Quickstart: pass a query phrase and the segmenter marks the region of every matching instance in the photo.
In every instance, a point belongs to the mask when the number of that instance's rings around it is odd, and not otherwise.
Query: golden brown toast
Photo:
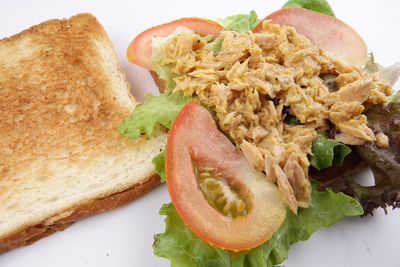
[[[143,137],[133,142],[120,135],[117,129],[123,118],[130,115],[136,103],[129,91],[129,86],[119,65],[112,45],[106,33],[95,17],[89,14],[80,14],[67,19],[46,21],[11,37],[0,40],[0,153],[0,253],[19,246],[29,244],[58,230],[62,230],[72,222],[98,212],[117,207],[133,199],[159,184],[159,180],[150,161],[165,146],[166,136],[162,131],[151,137]]]

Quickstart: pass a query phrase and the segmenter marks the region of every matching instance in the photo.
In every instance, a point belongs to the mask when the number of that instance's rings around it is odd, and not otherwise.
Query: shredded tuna
[[[389,140],[388,136],[387,136],[381,132],[377,134],[376,137],[377,140],[376,141],[377,146],[384,148],[388,148],[389,146]]]
[[[171,65],[173,72],[178,75],[174,80],[176,84],[175,91],[183,91],[186,96],[196,94],[202,103],[214,109],[221,129],[230,136],[255,169],[265,171],[270,180],[277,183],[292,211],[296,212],[298,207],[308,207],[311,197],[311,189],[308,174],[309,163],[307,155],[311,154],[311,147],[318,131],[327,131],[332,124],[336,129],[335,139],[346,144],[357,145],[378,140],[381,146],[386,146],[387,142],[383,136],[376,136],[367,126],[367,119],[362,113],[366,104],[375,104],[385,102],[385,96],[392,94],[392,88],[384,81],[357,68],[348,65],[330,56],[314,45],[306,38],[297,34],[294,28],[273,24],[266,20],[263,25],[264,33],[240,33],[226,30],[220,34],[223,39],[220,52],[216,55],[206,46],[204,41],[197,35],[181,34],[175,36],[162,45],[163,63]],[[335,77],[337,91],[330,92],[320,77],[327,74]],[[294,116],[300,121],[301,125],[291,125],[284,122],[287,114]]]

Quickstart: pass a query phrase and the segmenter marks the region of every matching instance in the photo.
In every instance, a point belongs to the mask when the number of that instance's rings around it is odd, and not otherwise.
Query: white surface
[[[165,185],[163,185],[137,200],[121,208],[100,214],[78,222],[63,231],[41,240],[27,247],[15,249],[0,256],[0,266],[22,267],[73,266],[116,266],[120,267],[137,266],[169,266],[169,261],[154,256],[152,252],[153,234],[164,231],[163,218],[157,214],[161,205],[170,201]],[[126,48],[133,37],[146,28],[181,17],[195,16],[220,17],[238,13],[247,13],[254,8],[261,18],[280,8],[285,1],[215,1],[205,0],[192,2],[188,1],[89,1],[9,1],[1,0],[0,5],[0,38],[6,37],[48,19],[68,17],[80,12],[90,12],[96,16],[106,29],[115,47],[119,59],[138,98],[142,99],[143,92],[150,91],[155,92],[155,86],[146,71],[127,62],[125,55]],[[372,217],[362,218],[357,217],[345,219],[333,226],[315,233],[308,241],[295,244],[290,251],[288,260],[284,263],[286,267],[334,267],[345,267],[400,266],[397,245],[400,241],[400,213],[398,209],[385,216],[381,210]],[[400,60],[400,36],[398,28],[400,24],[400,2],[395,0],[389,1],[335,1],[330,2],[337,16],[358,31],[365,40],[370,51],[374,52],[376,60],[381,64],[388,65]],[[399,89],[399,82],[394,88]]]

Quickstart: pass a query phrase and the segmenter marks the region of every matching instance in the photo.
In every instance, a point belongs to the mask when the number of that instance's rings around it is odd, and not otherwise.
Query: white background
[[[153,234],[164,231],[163,218],[157,213],[162,204],[170,202],[166,186],[162,185],[150,193],[121,208],[90,217],[74,224],[62,232],[56,233],[29,246],[17,249],[0,255],[0,266],[19,267],[24,266],[36,267],[59,266],[115,266],[119,267],[138,266],[169,266],[169,262],[152,254]],[[234,1],[203,0],[194,2],[186,1],[156,1],[152,0],[132,1],[75,1],[9,1],[1,0],[0,5],[0,38],[9,36],[48,19],[69,17],[80,12],[92,12],[103,25],[113,43],[122,67],[126,72],[137,99],[143,99],[143,92],[156,92],[155,86],[146,71],[127,62],[125,55],[126,48],[133,37],[149,27],[185,16],[220,17],[238,13],[247,13],[254,8],[261,18],[280,8],[285,1],[250,0]],[[398,245],[400,241],[400,211],[390,211],[386,217],[382,211],[375,212],[375,216],[347,218],[329,228],[315,233],[308,241],[295,244],[289,252],[289,259],[284,264],[288,267],[341,267],[400,266]],[[365,40],[370,51],[374,52],[376,60],[383,65],[388,65],[400,60],[400,2],[394,0],[390,1],[332,1],[331,5],[337,16],[358,31]],[[366,171],[364,181],[371,175]],[[399,89],[399,83],[394,88]]]

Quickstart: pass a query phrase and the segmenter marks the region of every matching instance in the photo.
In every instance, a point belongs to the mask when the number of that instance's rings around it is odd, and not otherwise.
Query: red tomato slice
[[[148,29],[141,33],[133,39],[129,46],[127,50],[127,55],[128,61],[147,69],[152,70],[151,58],[152,52],[152,37],[163,37],[167,36],[172,33],[180,26],[182,26],[194,31],[199,34],[203,35],[207,35],[211,34],[215,39],[219,34],[219,32],[224,28],[216,22],[210,20],[199,18],[182,18],[168,23],[152,27]]]
[[[269,181],[264,174],[252,168],[242,154],[218,129],[210,113],[196,101],[190,101],[179,113],[170,129],[167,142],[166,155],[166,182],[173,203],[178,213],[187,226],[202,240],[214,246],[234,251],[246,250],[257,246],[268,240],[284,221],[286,213],[286,204],[276,185]],[[208,203],[196,180],[196,168],[207,168],[212,167],[225,178],[228,184],[236,190],[247,205],[247,214],[234,217],[227,217]]]
[[[342,21],[331,16],[316,12],[306,9],[293,7],[279,10],[267,16],[264,20],[269,19],[274,23],[295,27],[298,33],[303,35],[309,39],[314,44],[340,58],[349,64],[359,67],[363,65],[367,59],[368,53],[366,45],[364,41],[356,31]],[[253,32],[262,32],[262,21],[254,28]]]

